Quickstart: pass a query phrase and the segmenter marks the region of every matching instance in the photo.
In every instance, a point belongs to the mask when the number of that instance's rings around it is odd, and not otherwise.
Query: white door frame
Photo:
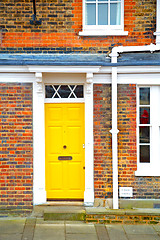
[[[44,81],[43,76],[41,72],[35,73],[35,78],[33,96],[33,121],[34,157],[34,173],[33,196],[33,204],[35,205],[42,204],[46,203],[45,178],[45,125],[44,118],[45,120],[44,105]],[[81,83],[84,84],[85,106],[85,182],[84,203],[85,206],[93,206],[94,202],[94,171],[93,148],[93,73],[87,73],[85,80]],[[61,84],[61,82],[58,83]]]

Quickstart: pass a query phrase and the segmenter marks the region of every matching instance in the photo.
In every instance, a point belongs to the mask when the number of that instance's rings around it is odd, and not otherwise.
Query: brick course
[[[42,1],[38,0],[36,1],[37,13],[37,18],[42,20],[42,25],[31,25],[30,20],[32,19],[33,11],[32,1],[30,0],[26,1],[2,0],[0,7],[0,12],[1,16],[0,21],[0,27],[2,34],[1,46],[0,53],[8,52],[29,53],[85,53],[103,53],[108,54],[114,46],[123,45],[143,45],[153,43],[155,43],[155,38],[152,33],[156,31],[155,23],[156,25],[156,0],[144,0],[143,2],[139,0],[124,0],[124,30],[129,31],[128,36],[117,36],[95,37],[87,37],[79,36],[79,31],[82,31],[82,0],[68,0],[64,1],[58,0],[53,1],[47,0]]]
[[[32,208],[33,172],[33,147],[32,124],[32,85],[23,83],[0,83],[0,209],[4,209],[9,210],[9,209],[23,211],[30,210],[30,212]]]

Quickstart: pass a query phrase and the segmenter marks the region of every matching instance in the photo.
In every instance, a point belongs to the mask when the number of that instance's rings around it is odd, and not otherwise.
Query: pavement
[[[123,225],[121,224],[115,225],[95,224],[91,223],[87,224],[83,222],[65,221],[44,221],[43,218],[27,217],[29,218],[11,217],[13,218],[7,217],[0,217],[0,240],[144,240],[142,239],[149,240],[160,240],[160,225]]]

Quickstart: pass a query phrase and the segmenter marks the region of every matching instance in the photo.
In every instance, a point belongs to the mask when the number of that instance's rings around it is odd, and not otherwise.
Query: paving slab
[[[33,240],[47,240],[45,239],[50,240],[65,240],[65,231],[63,223],[62,225],[58,224],[36,224],[36,226]]]
[[[132,235],[128,235],[128,240],[160,240],[160,237],[159,236],[154,234],[155,235],[145,235],[147,234],[143,235],[142,234],[140,235],[136,235],[138,234],[134,235],[136,234]]]
[[[109,237],[107,230],[105,226],[106,225],[100,224],[95,224],[95,227],[98,237],[99,240],[110,240]]]
[[[44,219],[42,218],[37,218],[37,219],[36,223],[39,224],[44,224],[42,225],[51,224],[56,224],[63,225],[64,227],[65,221],[61,220],[50,220],[44,221]]]
[[[10,218],[5,218],[0,219],[0,233],[3,234],[22,234],[23,232],[26,219],[24,218],[17,219],[17,218],[10,219]]]
[[[116,239],[121,240],[128,240],[128,239],[125,232],[123,228],[123,225],[106,225],[106,228],[110,239],[113,240],[118,240]]]
[[[136,235],[143,234],[141,235],[148,234],[146,235],[151,234],[157,234],[153,227],[149,225],[123,225],[123,227],[127,235],[134,235],[134,234]]]
[[[74,234],[72,233],[81,234],[96,234],[96,230],[95,229],[94,224],[90,225],[84,224],[77,224],[73,223],[71,224],[66,224],[66,233],[69,234],[69,233]]]
[[[12,234],[1,234],[0,232],[0,240],[21,240],[22,238],[22,234],[14,234],[16,233]]]
[[[95,234],[66,234],[66,240],[98,240],[97,235]]]
[[[154,225],[153,228],[158,232],[160,232],[160,225]]]

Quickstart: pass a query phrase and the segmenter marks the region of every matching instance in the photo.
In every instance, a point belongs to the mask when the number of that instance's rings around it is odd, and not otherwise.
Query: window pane
[[[58,91],[58,92],[62,99],[63,98],[68,98],[68,97],[71,92],[71,91],[67,85],[62,85]]]
[[[120,25],[121,23],[121,3],[111,3],[110,6],[110,25]]]
[[[150,146],[146,145],[142,145],[144,146],[140,145],[140,163],[150,163]]]
[[[89,25],[96,25],[96,4],[86,4],[86,24]]]
[[[142,126],[143,127],[139,127],[139,142],[142,143],[150,143],[150,127],[146,127]]]
[[[140,107],[140,124],[150,124],[150,108],[148,107]]]
[[[102,4],[98,4],[98,25],[108,25],[108,4],[106,4],[100,3]]]
[[[83,98],[83,85],[77,85],[75,90],[74,91],[75,95],[76,93],[77,98]]]
[[[140,105],[150,105],[150,88],[140,88]]]
[[[53,85],[48,85],[46,86],[45,87],[45,97],[48,98],[52,98],[55,92],[55,91],[52,86]]]

